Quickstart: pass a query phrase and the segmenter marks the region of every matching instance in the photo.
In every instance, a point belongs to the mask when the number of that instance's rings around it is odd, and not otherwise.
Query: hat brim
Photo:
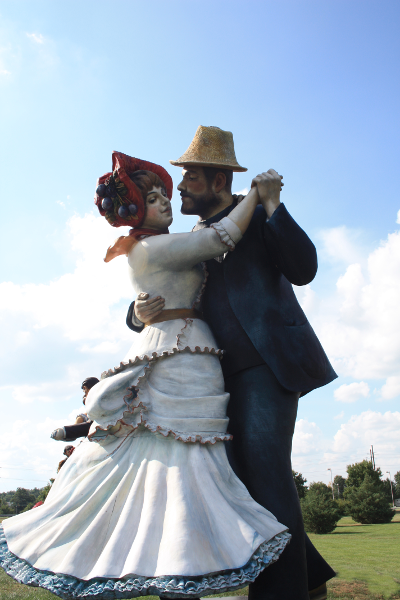
[[[180,167],[195,166],[208,167],[213,168],[217,168],[231,170],[234,172],[246,172],[248,169],[236,164],[237,165],[208,162],[196,161],[176,161],[170,160],[169,162],[174,166]]]

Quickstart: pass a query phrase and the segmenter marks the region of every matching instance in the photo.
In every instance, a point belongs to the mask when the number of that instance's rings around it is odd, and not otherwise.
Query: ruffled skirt
[[[151,594],[173,597],[195,597],[236,589],[253,581],[264,568],[278,559],[290,538],[286,527],[278,522],[273,515],[254,501],[229,465],[223,442],[217,438],[227,428],[223,406],[227,403],[218,357],[213,354],[183,351],[157,360],[151,365],[143,359],[106,378],[109,382],[93,404],[104,421],[95,423],[93,436],[97,441],[84,440],[62,468],[44,505],[3,522],[5,534],[0,535],[0,565],[13,577],[22,583],[43,587],[64,599],[91,598],[128,598]],[[139,384],[142,406],[131,410],[124,400],[117,410],[116,399],[112,419],[106,409],[106,393],[117,399],[118,378],[130,372],[131,367],[136,372],[122,384],[135,391]],[[148,423],[158,424],[160,416],[166,420],[154,432]],[[192,436],[193,442],[183,440],[179,433]],[[114,434],[109,430],[116,425],[120,426]],[[186,414],[187,421],[180,420],[181,412]]]

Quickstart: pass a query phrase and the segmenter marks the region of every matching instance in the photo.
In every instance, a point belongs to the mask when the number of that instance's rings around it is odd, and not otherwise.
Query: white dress
[[[90,390],[86,402],[87,413],[93,421],[88,438],[78,446],[57,477],[43,506],[4,521],[4,534],[0,529],[0,564],[9,574],[22,583],[44,587],[63,598],[128,598],[150,594],[173,598],[202,596],[239,588],[254,580],[263,569],[278,559],[291,536],[272,514],[253,500],[228,463],[223,441],[229,439],[226,411],[229,395],[225,393],[220,361],[221,353],[207,324],[199,319],[177,319],[148,326],[135,339],[132,347],[120,365],[102,374],[102,380]],[[205,271],[199,262],[222,255],[241,239],[240,231],[228,217],[210,228],[187,234],[160,235],[144,239],[132,249],[128,258],[135,293],[163,294],[166,309],[198,307],[205,284]]]

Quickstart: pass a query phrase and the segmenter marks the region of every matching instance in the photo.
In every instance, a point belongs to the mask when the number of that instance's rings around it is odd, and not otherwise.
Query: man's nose
[[[183,179],[177,187],[178,191],[185,191],[186,189],[185,183]]]

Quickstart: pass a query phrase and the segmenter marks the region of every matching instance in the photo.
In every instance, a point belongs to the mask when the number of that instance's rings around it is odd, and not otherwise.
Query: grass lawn
[[[324,557],[332,566],[338,574],[337,578],[328,582],[328,600],[383,600],[389,598],[400,600],[400,511],[398,511],[391,523],[383,525],[360,525],[356,523],[349,517],[345,517],[339,521],[338,526],[333,533],[326,535],[309,534],[314,544]],[[55,600],[56,596],[44,590],[21,585],[17,583],[9,577],[0,568],[0,600]],[[244,588],[228,595],[247,595],[248,589]],[[148,596],[148,600],[159,598]]]
[[[338,574],[336,579],[331,584],[332,598],[347,598],[347,596],[335,596],[341,586],[343,593],[348,586],[348,582],[355,582],[358,595],[348,596],[350,598],[372,598],[377,597],[388,598],[393,595],[400,599],[400,513],[398,510],[392,522],[384,525],[360,525],[356,523],[349,517],[342,518],[334,532],[326,535],[309,534],[310,539],[323,556]],[[365,596],[365,591],[367,587],[372,596]]]

